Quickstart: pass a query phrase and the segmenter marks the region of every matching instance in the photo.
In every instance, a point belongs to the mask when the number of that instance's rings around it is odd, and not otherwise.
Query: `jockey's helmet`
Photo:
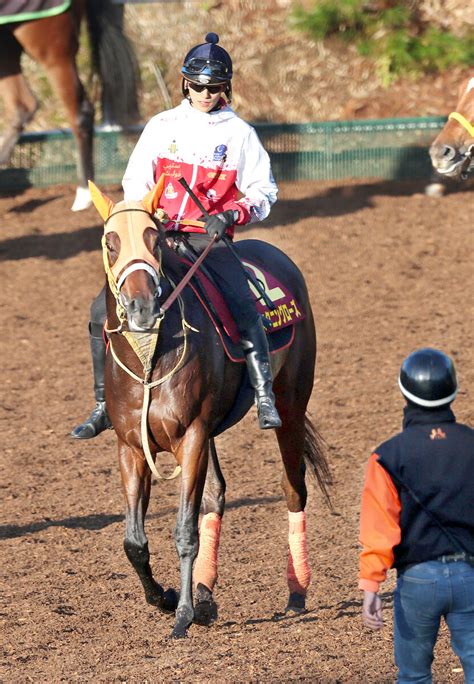
[[[399,376],[399,386],[403,395],[410,401],[425,408],[434,408],[448,404],[454,400],[458,391],[458,384],[454,364],[451,358],[441,351],[430,348],[422,348],[410,354],[402,363]]]
[[[205,36],[205,43],[197,45],[190,50],[185,57],[181,72],[186,80],[200,84],[216,84],[229,82],[232,78],[232,61],[230,55],[223,48],[218,45],[219,37],[216,33],[210,33]]]

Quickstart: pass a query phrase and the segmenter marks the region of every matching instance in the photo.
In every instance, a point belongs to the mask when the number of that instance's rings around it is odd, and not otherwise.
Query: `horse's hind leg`
[[[305,481],[305,464],[304,459],[305,437],[305,416],[295,411],[289,421],[283,420],[283,426],[277,430],[277,436],[283,463],[282,487],[286,497],[289,523],[287,577],[289,592],[289,598],[286,611],[301,612],[305,610],[305,602],[307,591],[311,578],[311,573],[307,550],[305,509],[307,498],[307,491]]]
[[[225,504],[225,492],[226,484],[219,465],[214,439],[210,439],[210,452],[202,503],[202,510],[203,516],[201,521],[199,539],[199,552],[193,567],[194,601],[194,623],[209,627],[217,618],[218,608],[213,596],[213,589],[217,580],[218,572],[218,551],[220,539],[221,525]]]
[[[173,590],[164,591],[162,587],[154,580],[149,562],[150,558],[147,539],[144,529],[144,523],[150,495],[151,479],[151,473],[147,464],[142,455],[124,444],[119,442],[119,461],[126,502],[126,529],[124,543],[124,550],[129,560],[137,573],[144,588],[146,601],[165,612],[173,612],[177,604],[177,596]]]
[[[38,107],[38,102],[28,85],[21,71],[20,63],[22,48],[13,35],[8,31],[0,28],[0,93],[3,97],[6,113],[7,126],[0,148],[0,164],[7,164],[16,143],[27,124],[31,121]]]

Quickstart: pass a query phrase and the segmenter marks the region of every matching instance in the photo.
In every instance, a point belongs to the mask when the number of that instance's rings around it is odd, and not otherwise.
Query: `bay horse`
[[[474,169],[474,76],[463,82],[460,89],[459,100],[455,111],[451,112],[445,125],[430,147],[430,155],[434,169],[442,176],[458,179],[466,179],[470,170]]]
[[[21,70],[21,56],[24,51],[44,69],[63,105],[77,146],[77,169],[78,185],[72,211],[85,209],[91,204],[87,181],[94,177],[93,158],[94,108],[79,77],[76,58],[79,47],[79,36],[82,17],[86,14],[93,69],[99,73],[102,86],[103,123],[124,126],[137,122],[139,118],[137,93],[139,77],[136,59],[132,47],[123,32],[123,5],[113,4],[112,0],[72,0],[68,3],[49,0],[48,5],[57,5],[57,14],[49,14],[47,9],[40,18],[29,18],[25,14],[5,16],[7,9],[0,10],[0,93],[4,99],[8,124],[0,148],[0,165],[7,163],[18,139],[27,124],[33,119],[39,104]]]
[[[225,502],[225,481],[219,466],[214,437],[235,405],[244,376],[243,365],[228,359],[215,326],[191,287],[181,288],[190,272],[176,252],[167,245],[169,239],[155,215],[163,187],[162,178],[142,201],[121,201],[115,204],[91,182],[92,199],[105,223],[103,245],[106,285],[108,350],[105,373],[105,389],[108,411],[117,436],[119,461],[126,502],[125,552],[143,584],[146,601],[164,612],[176,612],[172,638],[185,637],[192,622],[208,626],[217,618],[217,605],[212,595],[217,576],[218,547]],[[307,290],[302,273],[280,249],[258,240],[242,240],[235,244],[241,258],[250,259],[262,269],[271,267],[299,303],[303,319],[294,326],[292,343],[272,355],[273,387],[282,426],[275,430],[283,464],[282,486],[285,494],[289,521],[287,578],[289,597],[286,611],[303,612],[311,574],[307,555],[305,510],[307,495],[305,472],[307,465],[328,499],[329,469],[319,436],[306,411],[313,386],[316,354],[316,331]],[[144,525],[149,500],[152,472],[160,478],[155,462],[158,453],[171,451],[182,473],[178,515],[174,534],[180,565],[180,595],[172,589],[165,590],[153,577]],[[243,412],[234,417],[235,424],[253,404],[253,395]],[[137,352],[131,346],[141,335],[143,347]],[[203,514],[199,531],[198,526],[201,505]]]

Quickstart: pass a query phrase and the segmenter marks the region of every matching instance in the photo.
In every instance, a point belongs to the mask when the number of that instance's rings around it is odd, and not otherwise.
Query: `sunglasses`
[[[222,91],[225,84],[217,84],[213,85],[205,84],[197,84],[192,82],[188,82],[189,87],[196,92],[201,93],[203,90],[207,90],[211,94],[216,94]]]

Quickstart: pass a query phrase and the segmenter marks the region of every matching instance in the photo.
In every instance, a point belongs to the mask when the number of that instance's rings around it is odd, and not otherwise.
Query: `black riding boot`
[[[275,397],[272,390],[272,376],[267,338],[260,319],[254,326],[242,333],[241,342],[244,352],[251,385],[255,390],[259,423],[261,429],[279,428],[282,424],[275,405]]]
[[[96,405],[89,417],[85,422],[74,428],[70,434],[73,438],[80,439],[89,439],[96,436],[105,430],[112,427],[111,422],[107,413],[105,401],[104,375],[106,352],[104,341],[102,337],[95,337],[90,332],[90,345],[92,357],[94,380],[94,389]]]

